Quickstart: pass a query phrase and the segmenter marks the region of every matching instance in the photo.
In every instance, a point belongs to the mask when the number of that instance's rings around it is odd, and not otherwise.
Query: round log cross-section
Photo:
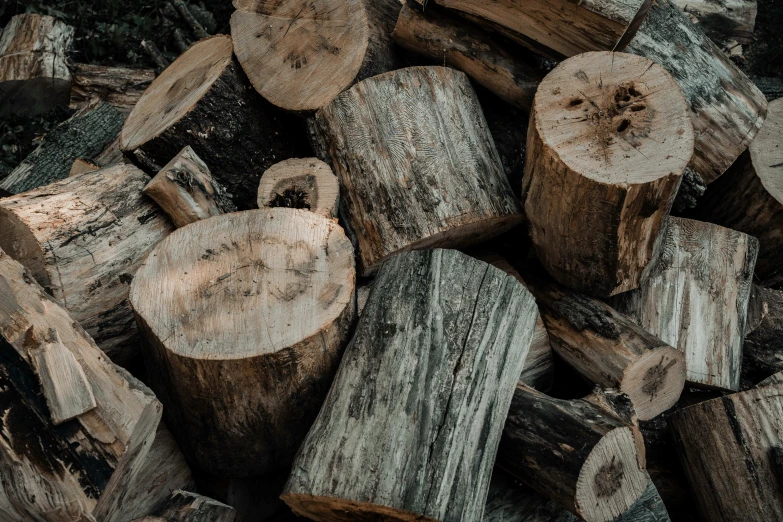
[[[355,277],[352,246],[337,223],[307,211],[292,209],[264,209],[218,216],[182,227],[153,251],[131,287],[131,302],[147,344],[145,355],[151,363],[151,385],[162,401],[168,423],[189,460],[214,475],[241,477],[260,474],[289,464],[319,409],[336,370],[355,311],[354,297]]]
[[[539,259],[556,280],[574,289],[605,297],[638,287],[648,266],[657,256],[662,220],[669,212],[684,171],[693,153],[694,137],[687,104],[675,81],[664,69],[647,59],[621,53],[595,52],[580,55],[564,61],[544,79],[535,96],[527,145],[528,154],[523,189],[532,237]]]
[[[318,158],[297,158],[284,161],[274,165],[262,175],[258,190],[258,208],[271,207],[303,208],[325,217],[337,217],[339,205],[339,182],[329,166]]]

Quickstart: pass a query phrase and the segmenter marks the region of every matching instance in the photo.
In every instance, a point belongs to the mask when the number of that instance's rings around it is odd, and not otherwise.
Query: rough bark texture
[[[299,209],[265,209],[217,216],[179,229],[152,252],[134,279],[130,299],[146,342],[145,349],[151,384],[165,406],[166,419],[188,460],[212,474],[233,477],[257,475],[288,465],[322,403],[341,356],[355,314],[353,251],[341,228],[333,221]]]
[[[236,522],[237,514],[233,508],[217,501],[192,492],[177,490],[172,493],[153,515],[166,522]]]
[[[742,383],[755,384],[769,377],[773,374],[783,371],[783,292],[779,290],[769,289],[753,284],[747,311],[747,322],[742,353]]]
[[[67,106],[69,101],[71,85],[71,75],[66,64],[67,52],[73,40],[74,29],[53,17],[34,14],[22,14],[13,17],[2,32],[0,39],[0,117],[16,114],[20,116],[30,117],[47,112],[58,105]]]
[[[255,196],[261,173],[273,164],[289,157],[308,155],[303,125],[277,110],[255,93],[232,54],[231,38],[223,35],[207,38],[195,44],[152,83],[131,112],[121,133],[121,148],[132,160],[150,173],[156,173],[188,144],[205,163],[215,179],[226,188],[236,206],[242,210],[256,207]],[[205,63],[204,59],[213,59],[214,63]]]
[[[339,96],[328,106],[318,112],[313,123],[319,149],[330,157],[341,186],[343,221],[357,248],[359,272],[364,275],[373,273],[384,259],[396,252],[420,248],[466,246],[488,239],[509,229],[522,220],[521,210],[502,172],[499,158],[474,92],[464,73],[441,67],[413,67],[392,72],[363,81]]]
[[[73,64],[71,70],[73,77],[73,84],[70,95],[70,104],[72,108],[79,108],[96,97],[110,104],[123,113],[129,113],[133,108],[144,92],[155,78],[155,71],[151,69],[136,69],[87,64]]]
[[[284,161],[274,165],[262,175],[258,190],[258,208],[271,207],[281,207],[307,209],[319,215],[332,218],[338,217],[340,189],[338,179],[327,164],[316,158],[298,158]]]
[[[714,521],[765,520],[783,520],[783,488],[780,464],[783,445],[783,385],[774,385],[755,389],[691,406],[674,413],[669,420],[683,467],[693,490],[697,505],[704,520]]]
[[[493,462],[511,396],[531,340],[535,318],[535,304],[529,293],[513,278],[492,266],[452,250],[430,250],[399,254],[384,264],[372,288],[368,302],[324,405],[294,463],[292,473],[282,497],[295,513],[322,521],[375,520],[406,520],[466,521],[479,519],[483,511]]]
[[[31,270],[36,279],[87,331],[106,354],[120,364],[128,364],[139,352],[137,331],[128,300],[129,284],[143,259],[156,243],[170,233],[172,226],[165,215],[140,191],[149,179],[134,166],[120,165],[69,178],[26,193],[0,200],[0,247]]]
[[[764,94],[768,101],[772,101],[779,98],[783,97],[783,79],[775,77],[754,77],[753,82],[761,91]]]
[[[673,3],[679,7],[702,27],[706,35],[719,45],[733,40],[741,44],[749,44],[753,42],[753,36],[757,11],[757,0],[673,0]]]
[[[48,133],[38,147],[26,157],[21,164],[8,174],[0,183],[0,188],[14,194],[25,192],[68,177],[74,161],[79,158],[93,158],[98,155],[118,136],[124,121],[123,116],[108,103],[89,104]]]
[[[677,7],[668,0],[657,0],[625,51],[656,61],[675,78],[690,107],[695,136],[695,151],[689,167],[709,184],[722,175],[750,144],[767,116],[767,103],[763,95],[747,76],[739,70],[721,50]]]

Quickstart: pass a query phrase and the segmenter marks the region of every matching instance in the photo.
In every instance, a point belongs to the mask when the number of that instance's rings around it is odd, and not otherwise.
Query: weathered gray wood
[[[282,497],[295,513],[323,521],[374,520],[381,516],[404,520],[470,521],[478,519],[483,511],[495,453],[513,391],[531,340],[535,321],[535,301],[519,282],[496,268],[453,250],[427,250],[400,254],[387,261],[379,271],[365,309],[322,410],[301,447]]]
[[[757,12],[757,0],[673,0],[673,3],[679,7],[691,17],[694,22],[700,24],[705,33],[718,45],[723,45],[732,40],[741,44],[749,44],[753,42],[753,35]]]
[[[758,383],[783,370],[783,291],[765,288],[757,285],[753,285],[750,296],[747,312],[747,320],[746,329],[742,351],[742,367],[741,371],[743,385],[748,386]]]
[[[139,519],[135,522],[143,522],[153,520],[161,520],[165,522],[235,522],[237,518],[237,513],[232,507],[207,497],[187,491],[177,490],[172,493],[152,516]]]
[[[70,104],[72,108],[80,108],[96,97],[110,104],[123,113],[127,113],[131,111],[146,89],[155,78],[155,71],[151,69],[135,69],[119,67],[110,67],[98,65],[77,63],[71,66],[73,81],[70,98]]]

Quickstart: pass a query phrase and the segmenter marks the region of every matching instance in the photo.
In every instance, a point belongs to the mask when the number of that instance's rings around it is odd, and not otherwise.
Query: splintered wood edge
[[[297,515],[324,522],[353,522],[357,520],[366,520],[375,519],[402,522],[438,522],[437,520],[426,516],[383,505],[340,498],[296,493],[284,492],[280,497],[291,509]]]
[[[649,420],[666,411],[678,401],[685,385],[686,379],[686,361],[684,353],[670,346],[662,346],[651,350],[626,368],[621,383],[620,390],[629,396],[636,410],[639,420]]]

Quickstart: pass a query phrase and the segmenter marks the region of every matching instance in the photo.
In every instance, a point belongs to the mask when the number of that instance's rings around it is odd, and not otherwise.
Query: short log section
[[[258,207],[280,207],[306,209],[319,215],[331,218],[337,217],[339,206],[339,181],[327,164],[316,158],[298,158],[284,161],[274,165],[262,175],[258,190]]]

